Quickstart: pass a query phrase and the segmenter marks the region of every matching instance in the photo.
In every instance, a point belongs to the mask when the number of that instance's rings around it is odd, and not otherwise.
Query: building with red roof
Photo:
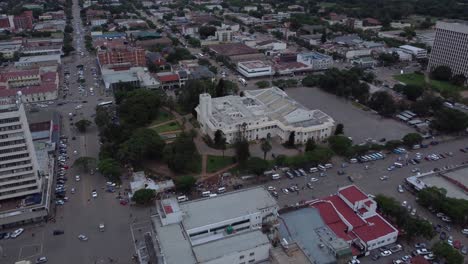
[[[336,235],[355,247],[355,253],[359,254],[396,242],[398,235],[398,230],[389,223],[381,216],[376,212],[377,206],[376,202],[370,198],[355,185],[351,185],[346,187],[340,188],[337,194],[317,200],[312,201],[308,204],[318,209],[323,220]]]
[[[97,55],[99,63],[101,67],[105,65],[109,67],[125,65],[131,67],[145,67],[146,65],[145,50],[141,48],[134,47],[126,45],[127,46],[120,46],[108,48],[104,47],[105,48],[99,50]]]
[[[13,17],[13,21],[14,27],[16,30],[32,30],[33,28],[33,12],[29,10],[27,11],[25,11],[19,15]]]
[[[21,91],[23,95],[22,98],[24,102],[33,102],[53,100],[57,99],[59,82],[59,76],[57,72],[41,72],[39,69],[23,70],[14,69],[16,70],[6,71],[0,73],[0,97],[12,97],[16,96],[17,92]]]

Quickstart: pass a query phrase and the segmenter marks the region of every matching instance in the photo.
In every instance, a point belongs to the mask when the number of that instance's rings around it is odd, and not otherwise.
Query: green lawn
[[[416,85],[421,86],[425,85],[425,80],[424,75],[420,74],[412,73],[411,74],[407,74],[395,75],[394,78],[399,81],[408,85]],[[459,91],[463,89],[463,88],[444,81],[430,80],[430,84],[433,89],[439,92],[446,91],[446,90]]]
[[[158,124],[174,119],[174,116],[170,113],[164,110],[160,110],[158,114],[158,117],[148,126],[151,127]]]
[[[150,127],[153,129],[157,132],[160,133],[177,130],[181,130],[182,129],[180,125],[175,121],[171,122],[170,123],[155,127]]]
[[[207,160],[207,172],[210,173],[215,172],[221,169],[234,163],[232,157],[230,157],[224,156],[226,157],[218,156],[214,156],[208,155]]]

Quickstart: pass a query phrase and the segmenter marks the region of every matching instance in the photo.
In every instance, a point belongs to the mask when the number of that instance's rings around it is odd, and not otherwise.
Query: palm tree
[[[265,141],[264,139],[261,145],[261,148],[264,154],[264,161],[266,158],[267,153],[271,151],[272,149],[272,147],[269,141],[265,139]]]

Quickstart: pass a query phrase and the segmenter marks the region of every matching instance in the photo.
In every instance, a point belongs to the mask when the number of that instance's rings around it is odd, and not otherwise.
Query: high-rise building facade
[[[433,47],[430,56],[428,70],[431,70],[438,66],[445,65],[451,68],[453,75],[458,74],[462,74],[466,77],[468,77],[468,24],[443,22],[441,21],[436,23],[436,33]]]
[[[39,168],[31,135],[25,113],[24,107],[19,96],[16,100],[13,98],[1,98],[0,101],[0,201],[8,199],[22,197],[33,194],[41,192],[41,182],[38,170]]]

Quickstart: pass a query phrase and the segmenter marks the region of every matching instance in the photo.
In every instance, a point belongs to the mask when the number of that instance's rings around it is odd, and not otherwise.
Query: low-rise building
[[[156,233],[156,238],[158,245],[155,250],[157,255],[162,257],[165,264],[177,264],[182,263],[186,264],[243,263],[259,263],[268,259],[271,245],[267,236],[261,232],[261,227],[276,224],[278,207],[274,198],[264,189],[260,187],[226,193],[215,197],[186,202],[178,203],[176,197],[157,201],[157,215],[152,218]]]
[[[159,193],[167,191],[175,188],[174,182],[171,180],[161,181],[157,182],[154,180],[146,176],[144,171],[133,172],[132,178],[130,182],[130,186],[131,192],[128,193],[128,198],[130,199],[133,197],[134,193],[138,191],[138,190],[147,189],[153,190],[156,192],[154,193]]]
[[[53,55],[44,55],[32,56],[20,57],[18,61],[14,63],[15,67],[19,69],[23,69],[38,68],[47,66],[60,65],[61,63],[61,55],[59,54],[55,54]]]
[[[403,45],[399,47],[401,50],[410,54],[415,58],[418,59],[423,59],[427,58],[427,51],[428,50],[424,49],[409,45]]]
[[[18,91],[22,91],[22,100],[25,102],[34,102],[54,100],[57,99],[58,95],[59,77],[55,66],[49,72],[41,69],[21,70],[16,69],[4,71],[0,73],[0,97],[13,97]]]
[[[153,77],[144,67],[132,67],[125,70],[116,70],[108,68],[101,68],[102,76],[106,89],[120,89],[123,85],[128,86],[139,87],[149,89],[156,89],[160,87],[160,82]]]
[[[256,60],[254,61],[248,61],[238,62],[237,64],[237,68],[238,72],[242,74],[245,77],[250,78],[266,76],[270,76],[274,74],[273,73],[272,66],[262,61]]]
[[[315,52],[310,52],[306,53],[299,53],[297,56],[297,62],[302,63],[311,67],[311,70],[325,70],[329,68],[333,63],[333,58],[330,56],[321,53]]]
[[[213,98],[208,94],[201,94],[199,104],[195,109],[202,133],[207,135],[212,138],[217,130],[222,131],[228,143],[232,143],[239,138],[244,138],[250,141],[265,138],[279,137],[281,142],[286,142],[293,132],[296,143],[304,143],[309,139],[313,139],[317,142],[321,141],[333,134],[335,123],[330,116],[319,110],[309,110],[291,98],[283,91],[276,87],[272,88],[257,90],[246,90],[243,97],[232,95],[223,97]]]
[[[400,232],[376,212],[377,207],[377,203],[355,185],[350,185],[339,189],[337,194],[308,202],[310,205],[318,209],[323,220],[336,235],[346,241],[353,249],[353,255],[359,255],[389,244],[395,243]]]

